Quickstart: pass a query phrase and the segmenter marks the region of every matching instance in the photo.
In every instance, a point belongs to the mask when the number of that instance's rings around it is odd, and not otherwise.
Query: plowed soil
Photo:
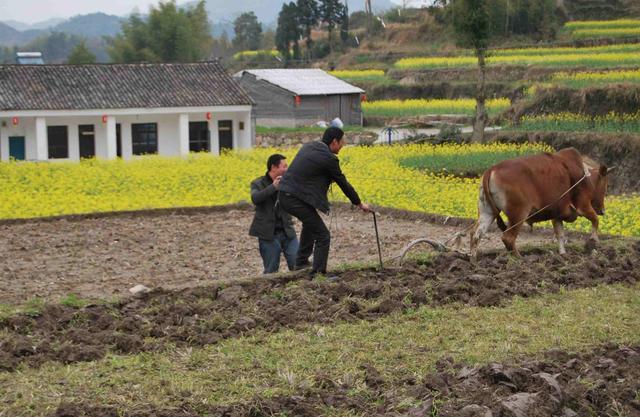
[[[68,217],[50,220],[35,220],[0,223],[0,303],[19,304],[34,297],[56,301],[72,292],[83,298],[106,298],[129,295],[128,289],[138,284],[150,287],[179,288],[203,285],[211,282],[259,275],[262,271],[257,239],[247,235],[253,214],[252,206],[246,205],[183,210],[164,210],[107,215]],[[331,225],[332,241],[329,268],[345,263],[377,261],[377,252],[372,217],[336,204],[333,216],[325,220]],[[445,240],[470,223],[448,221],[446,227],[442,225],[443,218],[394,210],[381,210],[379,225],[384,259],[394,258],[410,240],[420,237]],[[553,239],[549,230],[538,229],[536,233],[523,233],[518,243],[549,242]],[[484,248],[497,248],[503,246],[495,232],[491,240],[485,243]],[[283,262],[281,271],[287,270]]]
[[[547,352],[542,359],[523,358],[507,363],[495,363],[480,367],[471,367],[445,360],[439,362],[437,372],[417,378],[410,378],[394,386],[383,379],[374,367],[364,366],[361,377],[368,387],[367,399],[349,394],[350,387],[318,375],[312,388],[295,396],[266,399],[256,399],[250,403],[206,408],[199,406],[197,411],[187,403],[175,409],[157,409],[141,407],[137,410],[122,410],[85,404],[63,404],[49,417],[177,417],[216,416],[234,417],[290,416],[313,417],[325,414],[327,409],[352,415],[396,417],[517,417],[586,416],[640,416],[640,346],[602,346],[591,352],[577,354],[560,351]]]
[[[428,261],[380,271],[372,269],[350,270],[340,274],[336,281],[319,280],[309,281],[303,273],[206,285],[178,290],[158,289],[135,298],[126,298],[112,304],[99,304],[76,308],[51,303],[37,316],[22,315],[11,317],[0,324],[0,370],[13,370],[22,363],[28,366],[38,366],[47,361],[69,363],[99,359],[109,351],[126,354],[147,351],[162,351],[169,343],[181,346],[200,346],[262,330],[294,328],[312,323],[332,323],[364,319],[372,320],[399,310],[426,305],[436,306],[455,302],[480,306],[500,305],[515,296],[529,297],[558,290],[580,288],[613,283],[636,283],[640,278],[640,242],[612,240],[603,242],[595,253],[574,248],[564,257],[543,249],[529,251],[522,259],[516,260],[502,251],[486,254],[475,263],[455,254],[443,254]]]

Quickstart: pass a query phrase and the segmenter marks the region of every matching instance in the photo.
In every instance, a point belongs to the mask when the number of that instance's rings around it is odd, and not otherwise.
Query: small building
[[[183,64],[103,64],[81,65],[0,65],[0,157],[3,162],[10,159],[43,161],[50,160],[78,160],[82,158],[98,157],[108,159],[119,157],[128,159],[138,155],[153,154],[179,156],[194,152],[210,152],[216,154],[225,149],[251,148],[255,141],[251,98],[236,81],[216,62]]]
[[[23,65],[43,65],[44,61],[41,52],[16,52],[16,63]]]
[[[269,127],[297,127],[311,125],[321,121],[330,121],[338,117],[347,125],[362,126],[362,117],[361,100],[365,91],[337,78],[320,69],[257,69],[240,71],[234,75],[252,98],[255,104],[253,110],[257,125]]]

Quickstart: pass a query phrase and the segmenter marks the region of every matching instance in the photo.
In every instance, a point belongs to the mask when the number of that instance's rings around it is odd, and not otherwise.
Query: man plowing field
[[[489,168],[483,175],[478,204],[479,215],[471,235],[470,245],[471,255],[476,257],[478,242],[495,220],[502,232],[502,240],[507,249],[519,256],[515,241],[524,222],[531,224],[548,220],[552,221],[561,254],[565,253],[565,242],[563,222],[573,222],[580,216],[587,218],[592,224],[591,239],[596,243],[599,221],[597,216],[605,213],[604,199],[608,184],[607,175],[610,169],[582,155],[575,148],[567,148],[552,154],[548,153],[504,161]],[[501,219],[500,212],[505,212],[508,219],[508,225]]]
[[[342,172],[337,155],[345,143],[343,130],[337,127],[330,127],[324,133],[322,140],[305,144],[300,150],[280,183],[279,201],[285,211],[299,219],[302,223],[299,248],[296,261],[296,268],[300,269],[312,266],[311,276],[318,274],[326,274],[330,243],[330,233],[319,214],[318,210],[327,213],[330,207],[327,197],[327,192],[331,183],[335,182],[354,205],[366,212],[372,211],[369,205],[362,202],[356,191],[347,180]],[[309,258],[313,252],[313,264],[309,265]]]

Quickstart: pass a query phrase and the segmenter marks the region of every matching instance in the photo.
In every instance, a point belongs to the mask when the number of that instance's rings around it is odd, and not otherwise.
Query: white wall
[[[179,156],[185,152],[181,150],[179,139],[180,132],[180,113],[167,114],[115,115],[115,123],[121,125],[122,150],[122,159],[129,159],[133,157],[132,150],[131,125],[137,123],[158,123],[158,154],[166,156]],[[95,148],[97,157],[105,157],[107,153],[107,124],[102,122],[102,116],[46,116],[46,126],[66,125],[68,128],[69,158],[64,160],[79,161],[79,148],[78,125],[93,124],[95,128]],[[254,121],[251,117],[251,111],[216,111],[212,108],[211,113],[212,117],[209,123],[212,153],[217,154],[219,149],[218,132],[218,120],[233,120],[234,145],[234,149],[249,148],[253,146],[255,139],[255,130]],[[25,136],[26,160],[36,160],[36,117],[20,117],[19,126],[11,126],[11,118],[0,118],[0,158],[3,162],[9,159],[9,144],[8,137],[13,136]],[[188,113],[189,122],[206,121],[206,112]],[[240,122],[244,122],[244,129],[240,131]],[[3,120],[7,126],[2,127]]]
[[[4,119],[0,119],[0,158],[3,162],[9,160],[9,137],[25,137],[25,142],[26,160],[36,160],[35,148],[36,136],[35,118],[20,118],[17,126],[12,126],[12,120],[3,118]]]
[[[255,124],[250,112],[222,112],[218,113],[212,113],[212,118],[209,125],[211,133],[212,153],[218,153],[219,147],[218,122],[222,120],[232,120],[233,140],[234,149],[244,149],[251,148],[255,143]],[[244,122],[244,128],[240,131],[240,122]]]

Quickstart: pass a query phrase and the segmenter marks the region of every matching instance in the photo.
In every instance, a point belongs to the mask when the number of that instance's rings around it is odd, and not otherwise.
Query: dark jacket
[[[361,201],[356,191],[347,180],[341,170],[338,157],[330,151],[329,146],[320,140],[303,145],[287,170],[280,183],[280,191],[290,193],[306,203],[323,212],[328,213],[330,208],[327,193],[330,184],[335,181],[344,193],[354,205],[359,205]]]
[[[288,238],[295,238],[296,235],[290,215],[282,210],[279,205],[276,208],[277,196],[278,191],[274,188],[272,178],[268,174],[254,180],[251,184],[251,199],[255,207],[255,214],[250,229],[249,234],[264,240],[273,240],[276,223],[276,215],[281,218],[284,231]]]

